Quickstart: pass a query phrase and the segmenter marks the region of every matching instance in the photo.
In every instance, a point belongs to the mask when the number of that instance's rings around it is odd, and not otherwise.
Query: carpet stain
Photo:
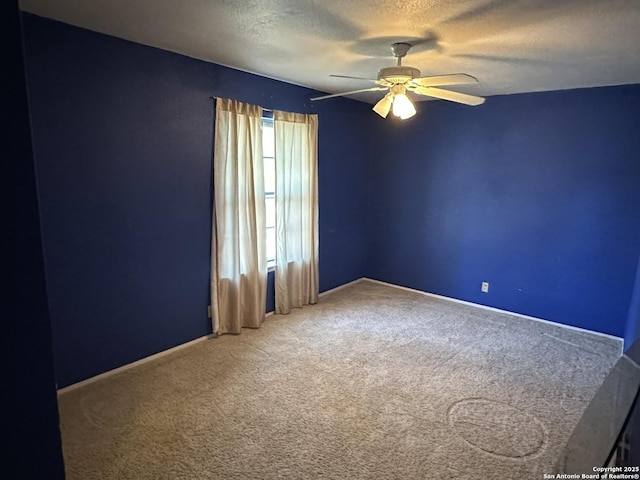
[[[548,440],[548,435],[542,423],[535,417],[509,404],[499,401],[481,398],[467,398],[454,403],[448,408],[447,419],[449,424],[460,438],[475,448],[492,455],[516,459],[534,456],[544,450]]]
[[[58,395],[67,480],[201,480],[352,479],[419,480],[435,478],[451,480],[536,479],[553,470],[581,414],[620,355],[619,341],[490,311],[486,311],[363,281],[322,297],[318,305],[268,317],[260,329],[203,341]],[[583,348],[555,341],[550,335]]]

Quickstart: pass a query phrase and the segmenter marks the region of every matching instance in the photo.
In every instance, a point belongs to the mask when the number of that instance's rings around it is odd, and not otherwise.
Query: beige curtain
[[[214,197],[212,245],[212,264],[211,287],[213,332],[218,334],[240,333],[242,327],[258,328],[265,316],[266,280],[265,209],[261,124],[262,108],[232,100],[219,98],[216,102],[216,112],[214,158]]]
[[[319,287],[318,260],[317,139],[318,116],[274,111],[276,182],[276,250],[275,295],[276,313],[285,314],[290,312],[291,308],[317,303]]]

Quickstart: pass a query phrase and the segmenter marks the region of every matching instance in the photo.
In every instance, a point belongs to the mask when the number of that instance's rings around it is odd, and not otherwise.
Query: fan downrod
[[[396,66],[383,68],[378,72],[378,80],[379,84],[387,86],[392,86],[396,84],[404,84],[410,80],[420,76],[420,71],[415,68],[402,65],[402,58],[407,55],[408,52],[412,45],[406,42],[397,42],[390,45],[392,53],[397,59],[397,63]]]
[[[412,45],[408,43],[404,42],[397,42],[392,44],[391,45],[391,49],[392,53],[397,59],[397,65],[400,66],[402,58],[407,55],[408,52]]]

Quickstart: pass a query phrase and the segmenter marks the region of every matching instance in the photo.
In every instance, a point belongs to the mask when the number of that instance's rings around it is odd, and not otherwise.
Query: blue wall
[[[626,353],[640,366],[640,258],[639,258],[633,293],[628,314],[624,341]]]
[[[340,99],[311,104],[309,90],[24,14],[26,57],[49,296],[58,384],[64,386],[209,333],[208,303],[213,112],[211,96],[226,96],[271,108],[319,114],[320,284],[321,292],[364,275],[426,291],[620,336],[626,331],[640,247],[640,230],[636,210],[640,202],[639,121],[640,87],[634,86],[494,97],[475,109],[443,102],[421,103],[418,116],[407,122],[379,119],[366,104]],[[273,310],[273,279],[270,275],[267,310]],[[490,281],[490,293],[480,294],[480,281]],[[637,329],[629,321],[627,338],[637,338]]]
[[[320,266],[320,288],[325,290],[361,277],[364,269],[366,224],[366,180],[360,183],[369,162],[368,123],[361,121],[369,106],[345,99],[311,104],[312,91],[33,16],[24,14],[28,86],[30,95],[50,308],[54,334],[54,350],[58,385],[62,387],[207,334],[212,330],[207,315],[210,254],[213,103],[209,96],[223,96],[278,109],[319,114]]]
[[[47,303],[45,275],[27,95],[25,82],[18,1],[1,2],[0,13],[3,19],[3,46],[0,54],[3,72],[3,87],[0,93],[2,109],[0,113],[5,130],[2,143],[3,151],[1,180],[4,206],[2,219],[3,273],[1,282],[2,300],[2,333],[0,343],[3,389],[3,416],[2,429],[4,439],[0,464],[0,478],[63,480],[64,472],[52,355],[51,328]]]
[[[367,276],[421,290],[623,337],[640,249],[640,224],[637,217],[640,204],[640,115],[640,86],[620,87],[492,97],[482,106],[473,108],[442,102],[421,103],[419,115],[409,122],[378,121],[369,195],[369,236],[371,244]],[[484,295],[480,290],[481,281],[490,281],[490,292]]]

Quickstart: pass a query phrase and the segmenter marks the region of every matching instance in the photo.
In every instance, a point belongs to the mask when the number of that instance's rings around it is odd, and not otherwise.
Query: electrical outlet
[[[489,283],[487,282],[482,282],[481,287],[481,291],[485,293],[488,293],[489,289]]]

